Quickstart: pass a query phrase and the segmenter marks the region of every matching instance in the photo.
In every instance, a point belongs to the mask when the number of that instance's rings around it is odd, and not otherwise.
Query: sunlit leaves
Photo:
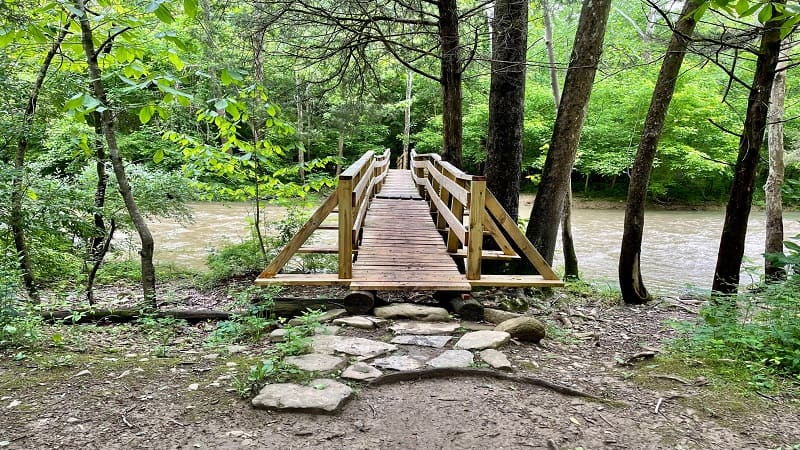
[[[190,18],[194,18],[196,16],[198,9],[198,4],[197,0],[184,0],[183,5],[184,3],[184,11],[186,15]]]

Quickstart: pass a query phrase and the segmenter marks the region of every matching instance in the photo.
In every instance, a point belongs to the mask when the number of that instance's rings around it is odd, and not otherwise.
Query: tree
[[[74,0],[74,4],[80,25],[81,33],[81,42],[85,56],[91,81],[94,97],[100,104],[99,112],[101,125],[108,149],[109,154],[122,198],[141,240],[140,256],[142,277],[142,285],[145,302],[155,306],[155,270],[153,262],[154,241],[146,222],[139,210],[126,174],[125,165],[118,146],[115,129],[115,120],[107,97],[104,83],[98,61],[98,52],[94,44],[93,27],[89,20],[88,12],[84,0]]]
[[[749,95],[743,130],[739,143],[739,149],[722,231],[712,287],[713,291],[724,294],[732,294],[737,291],[747,229],[747,224],[752,204],[752,197],[755,185],[756,171],[767,122],[771,92],[775,76],[782,39],[781,33],[786,17],[778,11],[777,5],[783,6],[783,0],[767,3],[763,8],[764,16],[760,12],[759,17],[764,23],[764,27]]]
[[[641,247],[644,224],[644,212],[649,182],[658,144],[663,128],[689,41],[697,24],[693,14],[700,2],[696,0],[688,0],[684,5],[664,57],[645,121],[630,176],[619,265],[619,281],[623,298],[626,303],[641,303],[647,301],[649,296],[643,281],[640,266]]]
[[[783,242],[784,238],[783,225],[782,187],[784,179],[784,126],[783,122],[786,91],[786,73],[789,57],[789,45],[783,45],[776,69],[774,83],[772,88],[769,115],[768,142],[769,158],[769,168],[768,177],[764,187],[765,195],[766,224],[765,255],[783,255]],[[785,278],[786,272],[782,265],[774,263],[771,257],[765,257],[765,277],[769,280],[779,280]]]
[[[28,98],[23,118],[23,125],[18,141],[14,161],[14,174],[12,180],[13,187],[10,216],[10,223],[18,256],[24,284],[28,292],[32,297],[36,297],[36,285],[34,272],[29,252],[26,244],[23,207],[23,200],[25,196],[25,184],[24,179],[26,154],[28,149],[28,136],[34,122],[39,95],[53,59],[59,51],[62,44],[68,32],[71,16],[65,24],[60,24],[59,30],[42,62]]]
[[[487,152],[485,173],[487,180],[487,187],[497,198],[500,203],[514,220],[518,219],[519,198],[523,144],[527,39],[527,16],[528,4],[527,0],[499,0],[495,2],[492,39],[493,43],[492,67],[489,100],[489,110]]]
[[[541,181],[531,213],[526,235],[550,265],[552,264],[557,232],[561,218],[569,179],[575,159],[586,112],[598,63],[601,56],[606,26],[610,9],[610,0],[584,0],[579,20],[572,52],[565,79],[564,90],[557,114],[548,152],[543,170]]]

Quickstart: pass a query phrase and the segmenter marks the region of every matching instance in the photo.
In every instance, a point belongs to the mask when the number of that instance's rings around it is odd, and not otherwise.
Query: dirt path
[[[580,306],[540,304],[540,313],[562,321],[562,331],[539,346],[514,343],[503,349],[519,374],[529,374],[578,388],[609,400],[600,402],[568,397],[541,388],[484,378],[463,378],[417,381],[374,387],[354,383],[358,395],[336,415],[288,414],[255,410],[231,390],[233,377],[242,376],[268,344],[251,345],[242,353],[230,354],[205,348],[202,343],[214,325],[182,326],[169,343],[168,358],[157,358],[148,354],[155,342],[135,326],[88,326],[55,328],[68,344],[27,355],[17,362],[11,353],[0,358],[0,446],[23,449],[42,448],[266,448],[395,449],[640,448],[777,448],[800,444],[800,425],[796,397],[767,398],[738,390],[717,380],[703,377],[703,368],[675,364],[676,358],[647,357],[674,334],[664,321],[692,317],[689,308],[666,301],[640,307],[603,307],[589,302]],[[346,334],[385,340],[388,330],[369,331],[345,330]],[[623,364],[636,353],[641,353],[645,360]]]

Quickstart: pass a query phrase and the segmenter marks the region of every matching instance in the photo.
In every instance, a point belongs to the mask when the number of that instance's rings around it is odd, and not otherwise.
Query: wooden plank
[[[342,177],[352,179],[360,173],[362,168],[374,155],[374,151],[368,151],[363,155],[355,162],[346,169],[340,174],[340,181]]]
[[[273,285],[285,285],[289,286],[296,285],[323,286],[349,286],[351,279],[340,279],[337,274],[279,274],[272,277],[260,277],[255,280],[255,284],[260,286]]]
[[[443,172],[436,168],[434,164],[428,161],[426,167],[439,185],[463,205],[467,205],[469,202],[468,191],[460,185],[453,179],[456,177],[448,172]],[[448,175],[454,177],[449,179]]]
[[[557,276],[528,239],[519,229],[514,221],[503,208],[491,192],[487,191],[486,200],[486,208],[492,215],[497,222],[508,234],[529,261],[546,280],[558,280]]]
[[[498,227],[494,220],[488,212],[484,210],[483,213],[483,222],[485,230],[489,233],[501,249],[505,255],[516,255],[516,253],[511,245]]]
[[[346,279],[351,278],[352,270],[353,232],[352,230],[353,216],[353,179],[340,176],[339,183],[337,190],[339,201],[339,214],[338,221],[339,225],[338,242],[339,255],[338,268],[339,278]]]
[[[461,244],[458,239],[458,236],[452,228],[448,230],[447,243],[446,247],[448,252],[453,252],[457,251]],[[459,223],[463,224],[464,205],[468,204],[457,201],[452,204],[452,212],[454,216]],[[456,182],[466,191],[464,187],[466,182],[460,180]],[[454,177],[451,173],[448,177]]]
[[[560,280],[552,280],[543,278],[541,275],[482,275],[481,280],[469,280],[470,285],[473,287],[560,287],[564,286],[564,282]]]
[[[269,278],[275,276],[285,265],[297,251],[326,218],[337,205],[339,200],[336,191],[325,200],[325,201],[313,214],[281,251],[271,262],[259,276],[259,278]]]
[[[500,251],[495,251],[483,250],[481,257],[484,260],[491,260],[512,261],[521,259],[520,255],[506,255]],[[450,253],[450,256],[454,258],[466,258],[467,255],[465,249],[462,249],[454,253]]]
[[[449,227],[456,235],[462,243],[466,243],[466,231],[463,225],[443,203],[436,193],[431,184],[426,182],[425,188],[429,194],[429,198],[435,206],[439,214],[443,216]]]
[[[465,281],[459,282],[412,282],[414,281],[401,282],[377,280],[355,280],[350,283],[350,290],[366,290],[387,291],[391,290],[404,291],[446,291],[467,292],[471,290],[470,284]]]
[[[486,182],[484,177],[473,177],[471,186],[469,234],[467,245],[466,275],[468,280],[477,280],[481,278],[482,249],[483,239],[483,214],[486,190]]]

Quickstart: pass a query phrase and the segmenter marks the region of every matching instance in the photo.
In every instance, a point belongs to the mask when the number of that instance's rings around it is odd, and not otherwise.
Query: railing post
[[[481,176],[473,176],[470,187],[469,222],[467,254],[467,279],[472,280],[479,280],[481,276],[482,247],[483,241],[483,226],[482,219],[484,215],[486,187],[485,177]]]
[[[453,253],[457,252],[460,244],[456,233],[451,227],[448,233],[447,244],[447,248],[448,252]],[[459,223],[463,224],[463,216],[464,206],[457,199],[453,198],[452,203],[452,211]],[[454,174],[449,173],[447,176],[461,186],[468,190],[466,182],[456,179]]]
[[[339,279],[347,279],[352,278],[353,224],[354,220],[353,215],[353,180],[351,176],[347,175],[340,175],[337,189],[338,197],[338,253],[339,257],[338,266],[338,275]]]

